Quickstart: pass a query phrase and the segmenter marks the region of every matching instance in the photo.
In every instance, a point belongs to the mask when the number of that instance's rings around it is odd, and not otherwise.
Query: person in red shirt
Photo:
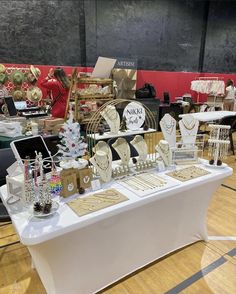
[[[41,82],[41,86],[45,88],[50,92],[50,96],[52,100],[51,107],[51,113],[53,117],[60,118],[64,118],[65,114],[68,96],[70,86],[70,82],[66,74],[62,68],[56,68],[55,70],[51,68],[49,71],[48,76]]]

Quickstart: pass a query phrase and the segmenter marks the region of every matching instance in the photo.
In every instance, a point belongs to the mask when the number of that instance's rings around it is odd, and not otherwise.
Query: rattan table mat
[[[167,175],[173,178],[183,182],[187,181],[210,174],[210,172],[206,170],[196,166],[191,166],[189,167],[183,168],[183,169],[167,173],[166,175]]]
[[[91,195],[76,199],[66,204],[74,211],[74,212],[80,216],[82,216],[102,209],[107,207],[112,206],[125,201],[129,200],[129,198],[122,194],[118,191],[115,189],[109,189],[102,191]]]

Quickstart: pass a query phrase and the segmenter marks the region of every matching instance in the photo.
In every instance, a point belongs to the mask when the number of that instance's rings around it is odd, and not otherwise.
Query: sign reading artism
[[[137,130],[144,124],[145,120],[145,111],[144,107],[140,104],[135,102],[130,102],[125,108],[123,113],[123,117],[125,117],[126,121],[126,125],[127,129],[132,130]]]
[[[137,69],[137,59],[120,58],[116,58],[117,60],[115,65],[114,68],[118,68],[131,69]]]

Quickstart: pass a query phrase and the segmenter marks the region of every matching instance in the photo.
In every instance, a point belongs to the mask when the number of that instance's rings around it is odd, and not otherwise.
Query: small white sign
[[[93,191],[95,191],[101,189],[101,183],[99,179],[94,179],[96,180],[92,180],[91,183],[91,187]]]
[[[125,108],[122,116],[126,118],[126,125],[127,129],[132,130],[137,130],[144,124],[145,120],[145,109],[141,104],[134,102],[130,102]]]

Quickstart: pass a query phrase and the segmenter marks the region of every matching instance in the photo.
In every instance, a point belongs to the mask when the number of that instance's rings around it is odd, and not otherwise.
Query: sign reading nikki
[[[124,110],[123,115],[126,119],[126,125],[127,129],[132,130],[137,130],[144,124],[145,120],[145,111],[144,107],[140,104],[136,102],[131,102],[126,106]]]

